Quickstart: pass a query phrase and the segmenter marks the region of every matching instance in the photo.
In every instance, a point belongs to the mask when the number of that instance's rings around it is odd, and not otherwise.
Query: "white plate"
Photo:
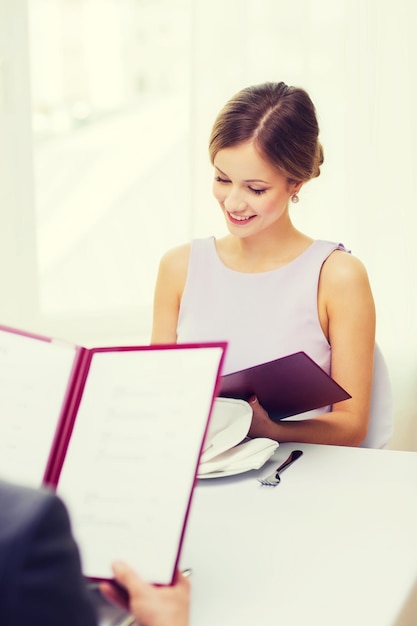
[[[199,479],[205,479],[218,478],[232,476],[240,474],[256,469],[257,468],[248,468],[242,469],[233,469],[222,471],[214,472],[206,474],[198,474],[197,477]]]

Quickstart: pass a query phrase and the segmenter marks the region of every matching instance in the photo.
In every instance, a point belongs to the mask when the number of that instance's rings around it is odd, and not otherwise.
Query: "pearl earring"
[[[299,201],[299,197],[296,191],[291,197],[291,201],[294,203],[298,203]]]

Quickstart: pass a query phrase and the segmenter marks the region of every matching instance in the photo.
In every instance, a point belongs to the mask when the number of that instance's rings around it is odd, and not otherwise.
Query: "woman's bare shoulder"
[[[161,270],[177,275],[182,274],[187,271],[190,253],[190,243],[185,243],[167,250],[161,258],[160,265]]]
[[[323,266],[321,276],[321,282],[325,282],[330,288],[338,290],[348,288],[350,286],[369,283],[368,274],[365,265],[360,259],[349,253],[341,250],[335,250],[326,260]]]

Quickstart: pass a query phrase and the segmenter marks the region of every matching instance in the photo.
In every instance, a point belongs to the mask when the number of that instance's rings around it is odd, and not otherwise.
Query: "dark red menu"
[[[221,377],[218,395],[224,397],[235,398],[247,400],[251,395],[256,395],[260,403],[267,411],[272,419],[279,420],[314,409],[326,406],[352,397],[314,361],[304,352],[300,351],[296,353],[229,374]]]

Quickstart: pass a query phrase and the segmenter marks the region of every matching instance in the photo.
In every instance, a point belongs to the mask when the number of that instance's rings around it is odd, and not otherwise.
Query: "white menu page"
[[[41,485],[49,454],[76,354],[75,345],[45,341],[0,329],[0,475],[2,479],[37,487]]]
[[[96,352],[93,356],[86,384],[58,484],[57,491],[69,507],[74,533],[80,545],[84,575],[94,578],[112,578],[111,564],[114,559],[123,559],[133,566],[146,580],[167,585],[171,582],[180,544],[202,443],[208,421],[223,351],[222,347],[209,347],[141,350],[120,352]]]

